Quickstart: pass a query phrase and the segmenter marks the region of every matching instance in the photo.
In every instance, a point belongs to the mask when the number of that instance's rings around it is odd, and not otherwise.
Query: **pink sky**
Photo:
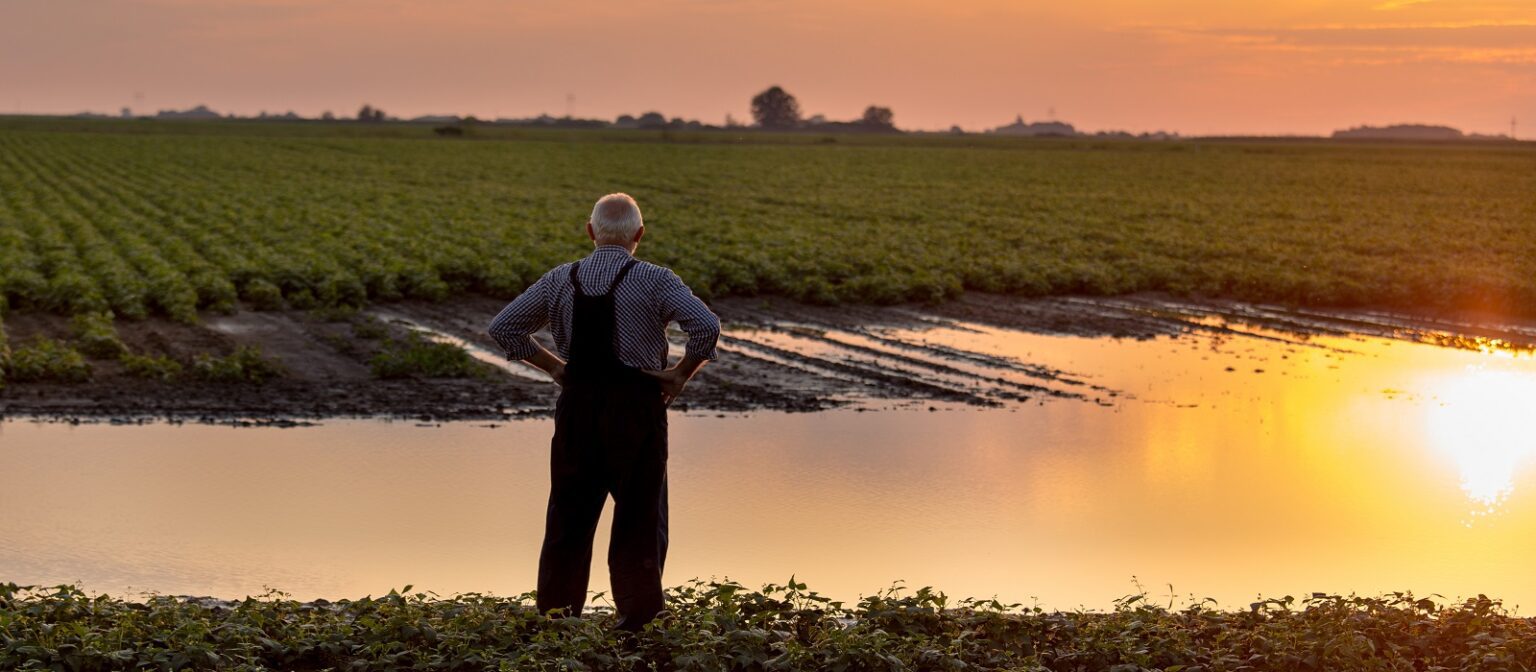
[[[1536,0],[1056,0],[1052,2],[863,0],[660,0],[646,3],[585,0],[3,0],[0,4],[0,112],[155,111],[204,103],[221,112],[335,112],[349,117],[366,101],[398,116],[445,113],[514,117],[565,113],[569,93],[577,115],[605,118],[651,110],[721,124],[727,113],[748,120],[750,96],[775,83],[797,96],[805,113],[852,119],[869,103],[890,106],[900,127],[985,129],[1014,119],[1056,117],[1084,129],[1173,130],[1188,134],[1314,134],[1363,123],[1445,123],[1470,132],[1506,133],[1513,115],[1536,137]]]

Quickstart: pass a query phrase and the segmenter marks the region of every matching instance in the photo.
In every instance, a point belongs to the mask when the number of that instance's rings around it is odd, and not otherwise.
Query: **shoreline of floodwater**
[[[807,412],[895,403],[1001,408],[1027,402],[1118,404],[1125,392],[1044,362],[931,341],[932,330],[991,330],[1084,339],[1178,338],[1189,334],[1290,342],[1302,347],[1323,338],[1370,338],[1521,355],[1536,352],[1536,322],[1365,310],[1326,310],[1160,296],[1023,298],[968,293],[946,303],[885,306],[816,306],[775,298],[724,300],[715,304],[725,326],[720,362],[703,370],[674,408],[681,412],[732,413],[764,411]],[[123,361],[79,355],[89,375],[75,380],[8,381],[0,390],[0,417],[125,424],[153,421],[272,426],[296,425],[336,418],[368,418],[416,422],[499,421],[548,416],[558,390],[539,373],[500,358],[482,323],[502,306],[500,299],[471,297],[447,303],[403,302],[352,312],[268,311],[209,317],[197,325],[158,320],[118,321],[111,337],[116,349],[188,370],[211,354],[231,360],[258,358],[263,375],[219,380],[186,372],[149,377]],[[462,366],[452,371],[382,376],[370,363],[402,342],[458,351]],[[25,313],[7,319],[12,344],[43,341],[56,349],[82,343],[76,319]]]

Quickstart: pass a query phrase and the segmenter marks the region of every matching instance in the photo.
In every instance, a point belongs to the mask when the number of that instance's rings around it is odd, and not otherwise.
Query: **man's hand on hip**
[[[565,375],[566,363],[557,356],[535,342],[536,353],[526,360],[529,364],[547,373],[557,385],[563,387],[565,382]]]
[[[685,388],[687,383],[691,377],[691,372],[684,372],[679,368],[676,367],[661,371],[647,371],[648,374],[658,379],[661,383],[661,393],[665,404],[669,405]]]
[[[674,366],[668,369],[660,371],[646,371],[647,374],[658,379],[661,383],[661,393],[665,404],[670,405],[674,399],[682,393],[689,381],[698,370],[707,360],[688,354]]]

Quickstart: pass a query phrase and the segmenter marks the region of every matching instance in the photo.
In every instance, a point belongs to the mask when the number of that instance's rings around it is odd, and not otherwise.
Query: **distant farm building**
[[[1026,123],[1020,114],[1013,123],[993,129],[990,133],[1004,135],[1029,136],[1037,137],[1042,136],[1056,136],[1067,137],[1079,135],[1076,129],[1070,124],[1062,122],[1049,121]]]

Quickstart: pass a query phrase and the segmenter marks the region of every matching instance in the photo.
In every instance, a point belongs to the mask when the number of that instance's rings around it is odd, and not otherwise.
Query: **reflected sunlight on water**
[[[1533,466],[1536,450],[1536,377],[1509,370],[1491,369],[1486,365],[1472,365],[1459,374],[1426,382],[1435,402],[1426,409],[1426,434],[1431,445],[1448,456],[1456,465],[1461,477],[1461,487],[1473,501],[1483,506],[1473,514],[1485,515],[1495,512],[1511,493],[1520,472]]]
[[[877,591],[899,579],[961,595],[1100,609],[1132,589],[1129,577],[1237,605],[1261,595],[1409,590],[1453,596],[1485,593],[1529,606],[1536,597],[1529,540],[1536,537],[1536,360],[1527,351],[1463,349],[1371,337],[1282,333],[1259,328],[1136,340],[1051,336],[951,321],[928,329],[827,336],[866,347],[860,357],[879,357],[896,339],[1012,359],[1019,367],[1005,370],[979,360],[951,361],[954,386],[974,367],[1000,379],[1091,391],[1109,400],[1040,397],[989,409],[926,403],[893,410],[727,416],[673,414],[670,471],[674,528],[667,583],[724,575],[751,584],[797,577],[820,592],[845,598]],[[0,580],[31,582],[83,581],[90,590],[142,590],[239,596],[276,585],[300,598],[374,595],[408,583],[437,592],[520,593],[532,587],[547,484],[548,420],[492,425],[335,421],[296,429],[0,423]],[[606,590],[602,532],[594,552],[593,590]],[[1036,365],[1066,376],[1040,382]],[[784,347],[812,347],[776,336]]]

